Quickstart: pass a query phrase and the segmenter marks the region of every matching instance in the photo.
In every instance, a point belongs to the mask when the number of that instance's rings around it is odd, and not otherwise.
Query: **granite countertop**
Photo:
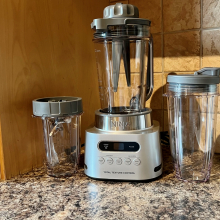
[[[0,219],[84,219],[95,219],[99,220],[106,219],[199,219],[220,219],[220,155],[215,154],[211,178],[208,183],[185,183],[174,178],[172,162],[170,154],[169,147],[163,147],[164,169],[162,178],[152,182],[147,183],[127,182],[99,181],[93,180],[85,176],[82,167],[74,177],[63,179],[49,177],[45,174],[44,169],[39,169],[5,182],[0,182]]]

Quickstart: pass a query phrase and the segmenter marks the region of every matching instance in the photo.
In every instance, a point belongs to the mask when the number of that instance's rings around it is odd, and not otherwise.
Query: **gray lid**
[[[219,76],[220,74],[220,68],[211,67],[207,67],[195,72],[193,76],[193,74],[188,74],[172,75],[168,75],[167,80],[168,83],[188,84],[219,84],[220,80]]]
[[[71,115],[75,115],[80,114],[83,112],[82,103],[82,98],[78,97],[49,97],[45,98],[42,98],[36,99],[32,101],[33,109],[33,114],[36,116],[41,116],[39,117],[46,116],[54,116]]]
[[[91,28],[93,29],[94,28],[97,30],[107,30],[107,27],[110,25],[116,25],[137,24],[150,26],[151,21],[146,19],[139,19],[139,12],[137,7],[133,5],[129,4],[116,3],[115,5],[111,5],[106,7],[103,12],[103,18],[96,19],[95,18],[91,24]]]

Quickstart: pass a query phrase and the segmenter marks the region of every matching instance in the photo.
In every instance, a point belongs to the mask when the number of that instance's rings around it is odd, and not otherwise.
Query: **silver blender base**
[[[151,180],[159,177],[162,173],[162,155],[160,143],[159,124],[157,121],[153,121],[153,125],[147,129],[143,130],[129,131],[104,131],[96,128],[96,127],[86,130],[85,157],[85,174],[91,178],[109,180],[119,180],[136,181]],[[126,146],[132,150],[127,151]],[[136,148],[136,151],[131,148]]]

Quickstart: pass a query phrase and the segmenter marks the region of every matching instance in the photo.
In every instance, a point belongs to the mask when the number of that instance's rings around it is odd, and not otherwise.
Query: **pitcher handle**
[[[146,101],[151,97],[153,90],[154,85],[153,68],[153,38],[151,34],[149,42],[148,57],[147,75],[147,80],[146,85],[147,87],[146,92]]]

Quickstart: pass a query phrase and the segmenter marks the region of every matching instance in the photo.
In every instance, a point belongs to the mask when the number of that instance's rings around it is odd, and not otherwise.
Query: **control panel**
[[[136,142],[115,142],[105,141],[101,141],[98,145],[99,149],[102,151],[115,151],[132,152],[137,152],[140,148],[139,144]]]

